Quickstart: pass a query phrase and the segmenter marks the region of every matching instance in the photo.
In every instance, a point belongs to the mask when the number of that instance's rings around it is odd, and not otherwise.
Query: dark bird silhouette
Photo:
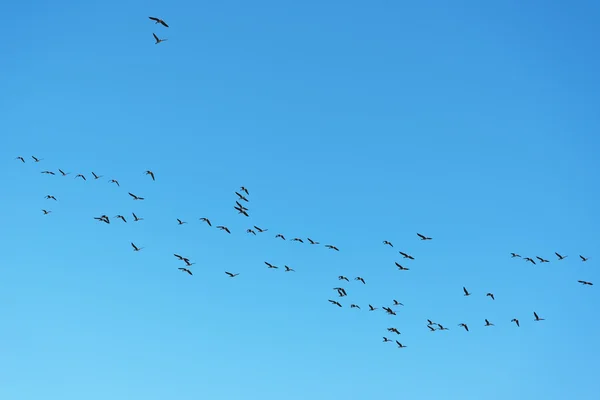
[[[334,288],[338,293],[339,297],[342,297],[347,296],[347,293],[344,288],[338,287]]]
[[[238,195],[239,199],[240,199],[247,202],[250,201],[247,198],[238,192],[236,190],[235,194]]]
[[[95,217],[93,218],[99,221],[104,222],[108,224],[110,224],[110,221],[108,217],[109,216],[103,215],[99,217]]]
[[[213,226],[212,225],[209,219],[204,217],[200,218],[200,220],[204,222],[206,222],[209,226]]]
[[[108,182],[110,183],[114,183],[118,186],[120,187],[120,185],[118,181],[114,179],[112,179]]]
[[[359,306],[355,304],[351,304],[350,306],[351,308],[355,308],[360,309],[360,307]]]
[[[555,254],[558,258],[558,260],[563,260],[563,259],[568,257],[569,256],[564,256],[556,252],[555,253]]]
[[[378,309],[377,307],[373,307],[370,303],[369,306],[369,311],[374,311]]]
[[[385,337],[383,337],[383,342],[391,342],[393,341]]]
[[[239,275],[239,273],[234,273],[236,274],[226,271],[225,272],[229,277],[233,278]]]
[[[142,221],[144,219],[142,218],[137,217],[137,215],[136,214],[132,212],[132,216],[134,217],[134,222]]]
[[[240,189],[242,191],[247,195],[249,195],[249,191],[243,186],[241,186]]]
[[[581,255],[578,256],[581,258],[582,262],[585,262],[589,260],[589,258],[587,258]]]
[[[183,260],[187,266],[191,266],[195,264],[196,263],[191,263],[189,259],[185,258]]]
[[[63,170],[59,169],[58,168],[59,173],[63,176],[65,176],[70,174],[70,172],[64,172]]]
[[[248,208],[243,206],[240,202],[236,200],[236,204],[238,206],[234,208],[241,210],[246,211],[250,210]]]
[[[407,271],[410,269],[405,267],[404,267],[400,264],[397,262],[395,262],[395,264],[398,268],[399,270],[403,271]]]
[[[256,232],[255,231],[251,229],[247,229],[246,232],[249,233],[256,235]]]
[[[162,19],[154,17],[150,17],[148,18],[156,22],[155,23],[155,24],[159,24],[159,23],[168,28],[168,25]]]
[[[495,300],[494,294],[492,293],[487,293],[486,296],[491,297],[492,300]]]
[[[145,175],[149,175],[152,179],[154,182],[155,180],[155,176],[153,172],[149,170],[146,170],[145,173]]]
[[[193,275],[191,271],[189,269],[182,267],[180,267],[177,269],[183,272],[187,273],[191,276]]]
[[[154,37],[156,41],[155,44],[159,44],[160,43],[169,40],[167,39],[159,39],[157,35],[154,33],[153,32],[153,37]]]
[[[268,231],[268,229],[262,229],[257,226],[252,226],[260,233]]]
[[[42,210],[44,215],[46,215],[52,212],[52,211],[47,210],[43,209]]]
[[[594,284],[592,283],[587,281],[579,280],[577,281],[583,285],[587,285],[591,286]]]
[[[83,179],[85,181],[87,180],[83,174],[77,174],[74,179],[78,178],[79,177]]]
[[[173,255],[180,260],[184,260],[185,258],[183,256],[176,254]]]
[[[327,300],[332,304],[339,306],[337,307],[342,307],[342,305],[338,302],[334,300]]]
[[[144,198],[142,197],[137,196],[134,194],[129,192],[128,194],[134,199],[132,200],[144,200]]]
[[[515,253],[511,253],[511,256],[512,258],[521,257],[519,254]]]
[[[438,324],[429,319],[427,319],[428,323],[428,325],[436,325]]]
[[[54,175],[56,174],[54,172],[45,170],[45,171],[40,172],[43,174]]]
[[[246,210],[245,210],[241,208],[236,207],[238,206],[233,206],[235,207],[233,208],[237,210],[239,214],[243,214],[244,215],[247,217],[249,217],[249,215]]]
[[[531,258],[529,257],[527,257],[523,259],[527,262],[533,263],[532,264],[536,265],[536,262]]]
[[[188,223],[177,218],[178,225],[181,225],[186,224]]]
[[[438,323],[439,324],[437,324],[439,328],[438,330],[444,331],[445,330],[449,330],[449,328],[447,328]]]
[[[399,253],[405,258],[408,259],[414,260],[414,257],[406,253],[400,251]]]
[[[485,320],[485,326],[494,326],[494,324],[489,322],[486,318]]]
[[[31,156],[35,163],[36,161],[36,163],[41,161],[44,159],[40,159],[34,156]]]
[[[534,319],[535,317],[534,321],[542,321],[546,320],[544,318],[540,318],[536,312],[534,310],[533,315],[534,313]]]
[[[365,282],[363,278],[361,277],[356,277],[355,280],[362,282],[364,285],[365,283]]]
[[[405,348],[408,346],[405,346],[397,340],[395,341],[398,346],[398,348]]]
[[[384,311],[385,310],[387,314],[392,315],[397,315],[391,308],[387,307],[382,307]]]
[[[278,267],[270,263],[265,261],[264,263],[268,266],[268,268],[274,269],[278,269]]]
[[[282,234],[278,234],[274,237],[279,238],[283,239],[281,240],[286,240],[284,236]]]
[[[294,238],[290,241],[295,241],[297,242],[304,243],[302,239],[298,238]]]
[[[330,245],[325,245],[326,248],[331,249],[336,251],[340,251],[339,250],[336,246]]]
[[[393,244],[390,242],[386,240],[384,240],[383,243],[385,245],[389,245],[387,246],[393,247]]]
[[[141,248],[136,246],[133,242],[131,242],[131,246],[132,246],[135,252],[141,251],[143,248],[142,246]]]
[[[23,162],[24,163],[25,163],[25,159],[21,156],[19,156],[15,158],[15,160],[19,160]]]
[[[295,272],[295,270],[291,268],[286,265],[284,265],[285,271],[283,272]]]
[[[310,244],[315,245],[321,244],[319,242],[315,241],[310,238],[307,238],[307,240],[308,240]]]
[[[216,228],[227,232],[227,233],[231,234],[230,230],[225,226],[217,226]]]
[[[466,288],[467,287],[463,287],[464,296],[469,296],[471,295]]]
[[[542,263],[548,263],[549,261],[538,256],[535,257]]]
[[[517,327],[520,327],[520,324],[518,319],[514,318],[510,321],[515,323]]]
[[[345,281],[349,282],[348,278],[344,276],[338,276],[338,279],[341,280],[345,280]]]
[[[431,329],[429,330],[433,332],[436,331],[436,328],[431,325],[427,325],[427,328]]]
[[[468,327],[465,323],[461,323],[457,326],[462,327],[468,332],[469,331]]]
[[[393,302],[394,304],[392,305],[397,306],[404,306],[404,304],[394,299]]]
[[[432,240],[432,238],[430,237],[428,237],[419,233],[417,233],[417,235],[420,239],[421,237],[421,240]]]
[[[402,334],[401,333],[398,329],[394,327],[389,327],[391,328],[387,328],[388,331],[394,333],[396,333],[398,335]]]
[[[92,171],[93,172],[91,172],[94,178],[94,179],[98,179],[104,176],[100,175],[100,176],[96,174]]]
[[[56,201],[57,199],[56,200],[55,196],[51,195],[47,195],[46,194],[45,199],[51,199]]]

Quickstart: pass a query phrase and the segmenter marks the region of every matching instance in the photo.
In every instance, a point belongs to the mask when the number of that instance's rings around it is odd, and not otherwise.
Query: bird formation
[[[159,18],[153,17],[149,17],[150,20],[155,21],[155,24],[160,24],[165,27],[168,28],[169,26],[165,21]],[[167,39],[162,39],[158,37],[155,33],[152,33],[155,40],[155,44],[159,44],[160,43],[169,40]]]
[[[234,208],[238,214],[250,218],[249,209],[246,205],[250,203],[250,191],[242,185],[234,194],[236,195]],[[381,308],[368,304],[367,311],[372,312],[382,309],[387,316],[397,316],[398,307],[404,307],[403,303],[393,298],[390,304],[381,306]],[[337,293],[338,300],[328,299],[329,303],[339,308],[345,308],[342,299],[347,297],[351,290],[341,286],[337,286],[332,289]],[[195,263],[187,257],[174,253],[176,259],[184,263],[177,270],[193,277],[192,267]],[[539,256],[531,257],[525,257],[513,252],[511,258],[520,259],[537,266],[536,260],[541,264],[550,262],[550,260]],[[428,318],[426,327],[430,332],[451,330],[445,326]],[[307,238],[293,237],[290,241],[306,245],[319,246],[320,242]],[[270,230],[254,225],[244,231],[248,234],[255,235],[264,234]],[[399,250],[398,255],[407,263],[415,263],[415,257],[405,251]],[[93,216],[94,220],[107,224],[111,224],[110,216],[104,214],[99,216]],[[137,202],[145,201],[145,197],[127,191],[130,200]],[[133,252],[139,252],[146,249],[131,240],[130,245]],[[383,342],[395,342],[399,349],[408,347],[397,340],[393,341],[383,335]],[[201,217],[198,219],[208,227],[214,227],[209,217]],[[401,271],[411,271],[408,267],[402,265],[399,261],[393,260],[395,266]],[[356,276],[352,280],[362,285],[367,285],[367,280],[361,276]],[[226,225],[216,225],[215,228],[229,234],[233,233]],[[240,276],[240,272],[224,271],[227,278],[234,278]],[[417,232],[417,238],[422,241],[432,241],[433,238]],[[155,183],[156,177],[153,171],[147,170],[143,173]],[[268,261],[264,261],[267,269],[278,270],[280,267]],[[484,327],[492,327],[496,325],[488,319],[484,319],[480,325]],[[471,332],[468,324],[464,321],[457,324],[458,327],[463,328],[465,332]],[[564,260],[569,256],[555,252],[557,263]],[[546,320],[533,311],[533,322],[540,322]],[[43,199],[59,202],[58,198],[51,194],[46,194]],[[348,283],[352,282],[347,276],[339,275],[336,280]],[[359,304],[350,301],[349,309],[362,310]],[[463,296],[468,297],[474,295],[466,287],[462,287]],[[41,173],[50,176],[58,176],[54,171],[43,169]],[[324,244],[325,248],[339,252],[339,248],[331,244]],[[593,286],[592,282],[584,280],[576,281],[583,286]],[[397,335],[402,333],[395,327],[390,327],[386,330]],[[144,221],[136,213],[132,212],[133,222]],[[491,292],[485,292],[485,296],[495,302],[496,296]],[[289,240],[281,233],[276,233],[273,238],[284,240]],[[295,270],[287,265],[283,265],[283,272],[295,272]],[[92,171],[91,176],[95,181],[104,177]],[[120,188],[120,183],[115,179],[110,179],[106,181]],[[127,218],[123,215],[119,214],[113,217],[127,223]],[[79,172],[74,178],[87,181],[86,176]],[[383,245],[391,248],[395,248],[391,241],[384,240]],[[30,156],[34,163],[39,163],[44,160],[35,156]],[[520,322],[518,318],[514,318],[509,322],[514,323],[516,327],[520,327]],[[60,176],[65,177],[71,173],[57,169]],[[579,255],[580,262],[587,262],[591,258]],[[177,225],[188,224],[184,220],[176,218]],[[52,210],[42,209],[43,216],[51,214]],[[26,163],[25,157],[19,156],[14,159]],[[162,20],[150,17],[158,23],[167,26]]]

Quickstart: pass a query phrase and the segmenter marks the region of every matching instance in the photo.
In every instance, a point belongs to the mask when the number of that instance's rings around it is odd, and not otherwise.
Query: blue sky
[[[279,1],[106,1],[13,2],[4,9],[0,106],[3,111],[0,155],[5,173],[1,217],[4,234],[0,247],[0,398],[13,400],[196,399],[375,399],[386,398],[507,399],[593,399],[600,389],[596,375],[598,286],[580,286],[577,279],[600,283],[598,270],[600,85],[597,40],[598,2],[505,2]],[[232,209],[241,184],[249,189],[249,219]],[[350,277],[341,309],[330,304],[340,274]],[[275,233],[336,245],[340,251],[275,239]],[[510,258],[510,252],[546,258],[552,262],[536,266]],[[194,277],[180,272],[174,252],[191,258]],[[391,305],[393,298],[405,303],[394,316],[365,308]],[[109,226],[92,218],[104,214],[129,216],[127,225],[113,218]],[[451,330],[428,332],[427,318],[445,325]],[[295,273],[267,269],[263,261],[296,269]],[[254,224],[270,230],[255,237],[244,232]],[[39,173],[60,168],[72,174],[65,177]],[[148,16],[162,17],[171,27],[155,26]],[[407,348],[381,342],[383,335],[401,341]],[[412,253],[415,261],[403,261],[398,251]],[[169,40],[155,46],[152,32]],[[149,168],[157,174],[155,182],[142,173]],[[213,225],[228,225],[231,235],[215,229]],[[533,323],[533,310],[547,320]],[[392,326],[402,331],[400,337],[385,330]],[[434,238],[419,242],[416,231]],[[558,263],[554,251],[570,256]],[[146,198],[133,202],[127,191]],[[133,224],[131,211],[145,219]],[[395,260],[411,269],[398,272]],[[129,242],[146,248],[136,254]],[[212,229],[198,220],[210,217]],[[241,273],[231,280],[224,271]],[[497,326],[483,327],[486,317]],[[468,323],[468,334],[456,325]],[[519,317],[520,329],[509,322]],[[463,296],[463,285],[474,295]],[[90,180],[92,171],[104,177]],[[73,179],[80,172],[89,180]]]

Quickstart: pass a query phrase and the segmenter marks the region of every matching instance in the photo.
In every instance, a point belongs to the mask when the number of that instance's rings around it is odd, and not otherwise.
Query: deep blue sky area
[[[11,0],[3,9],[0,69],[0,164],[4,173],[0,219],[0,398],[4,400],[210,400],[542,399],[597,399],[600,386],[597,374],[600,285],[600,112],[599,1],[447,1],[281,0],[44,2]],[[248,218],[233,209],[241,185],[248,189]],[[190,258],[192,276],[177,268],[186,266],[174,253]],[[430,332],[428,318],[450,330]],[[170,27],[154,24],[148,16],[162,17]],[[245,231],[255,225],[268,231],[254,235]],[[340,298],[333,287],[344,287],[348,295]],[[155,45],[152,33],[169,40]],[[111,224],[94,220],[105,213]],[[397,315],[387,315],[383,307],[391,306]],[[420,241],[417,232],[434,239]],[[128,191],[145,199],[134,201]]]

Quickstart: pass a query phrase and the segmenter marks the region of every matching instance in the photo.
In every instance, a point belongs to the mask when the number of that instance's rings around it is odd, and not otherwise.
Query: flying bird
[[[108,224],[110,224],[110,221],[108,217],[109,216],[103,215],[99,217],[95,217],[93,218],[99,221],[104,222]]]
[[[542,263],[548,263],[549,261],[538,256],[535,257]]]
[[[83,174],[77,174],[74,179],[78,178],[79,177],[83,179],[85,181],[87,180]]]
[[[338,276],[339,281],[340,280],[344,280],[349,282],[348,278],[344,276]]]
[[[326,248],[331,249],[336,251],[340,251],[339,250],[336,246],[330,245],[325,245]]]
[[[364,285],[365,283],[365,282],[363,278],[361,277],[356,277],[355,280],[362,282]]]
[[[181,225],[186,224],[188,223],[177,218],[178,225]]]
[[[400,251],[399,253],[405,258],[409,259],[414,260],[414,257],[406,253]]]
[[[35,163],[36,161],[36,163],[41,161],[44,159],[40,159],[34,156],[31,156]]]
[[[225,272],[229,277],[233,278],[239,275],[239,273],[234,273],[236,274],[226,271]]]
[[[290,241],[294,242],[294,241],[302,243],[304,243],[302,239],[298,238],[294,238]]]
[[[445,330],[449,330],[449,328],[447,328],[438,323],[437,324],[439,328],[438,330],[442,330],[441,331]]]
[[[587,285],[591,286],[594,284],[592,283],[587,281],[579,280],[577,281],[583,285]]]
[[[383,342],[391,342],[393,341],[385,337],[383,337]]]
[[[569,256],[564,256],[556,252],[555,253],[555,254],[558,258],[558,260],[562,260],[567,257]]]
[[[59,173],[63,176],[65,176],[70,174],[70,172],[66,172],[66,174],[63,170],[59,169],[58,168]]]
[[[239,199],[240,199],[247,202],[250,201],[247,198],[238,192],[236,190],[235,194],[238,195]]]
[[[132,212],[132,214],[134,218],[134,222],[135,222],[143,220],[143,218],[138,218],[136,214]]]
[[[398,346],[398,348],[405,348],[408,346],[405,346],[397,340],[395,341]]]
[[[150,176],[154,182],[155,180],[155,176],[153,172],[149,170],[146,170],[145,173],[146,175],[150,175]]]
[[[582,262],[585,262],[589,260],[589,258],[587,258],[581,255],[578,256],[581,258]]]
[[[286,240],[284,236],[282,234],[278,234],[274,237],[279,238],[283,239],[281,240]]]
[[[489,322],[486,318],[485,320],[485,326],[494,326],[494,324]]]
[[[47,210],[43,209],[42,210],[44,215],[46,215],[52,212],[52,211]]]
[[[419,233],[417,233],[417,237],[418,235],[421,239],[422,240],[432,240],[432,238],[430,237],[428,237]]]
[[[265,261],[264,263],[268,266],[268,268],[274,269],[278,269],[278,267],[270,263]]]
[[[143,247],[141,248],[137,247],[133,242],[131,242],[131,246],[132,246],[135,252],[137,252],[143,249]]]
[[[338,307],[342,307],[342,306],[339,302],[332,300],[327,300],[331,303],[338,306]]]
[[[134,200],[144,200],[144,198],[142,197],[137,196],[134,194],[130,192],[128,193],[133,199]]]
[[[394,304],[392,305],[397,306],[404,306],[404,304],[394,299],[393,302]]]
[[[25,161],[23,157],[21,156],[19,156],[14,159],[17,160],[17,159],[23,162],[24,164],[25,162]]]
[[[398,329],[394,327],[389,327],[391,328],[387,328],[388,331],[394,333],[396,333],[398,335],[402,334],[401,333]]]
[[[247,229],[246,232],[249,233],[256,235],[256,232],[255,231],[251,229]]]
[[[360,307],[359,306],[355,304],[351,304],[350,306],[351,308],[355,308],[360,309]]]
[[[544,318],[540,318],[536,312],[534,310],[533,314],[534,314],[535,321],[542,321],[546,320]]]
[[[100,176],[96,174],[92,171],[93,172],[91,172],[94,178],[94,179],[98,179],[104,176],[100,175]]]
[[[191,276],[193,276],[192,272],[188,269],[183,267],[180,267],[177,269],[183,272],[187,273]]]
[[[51,199],[56,201],[57,199],[56,200],[55,196],[51,195],[47,195],[46,194],[45,199]]]
[[[370,303],[369,306],[369,311],[374,311],[378,309],[377,307],[373,307]]]
[[[341,297],[347,296],[347,293],[344,288],[338,287],[334,288],[338,293],[340,298]]]
[[[268,229],[262,229],[257,226],[252,226],[260,233],[268,231]]]
[[[393,244],[390,242],[386,240],[384,240],[383,243],[385,245],[389,245],[387,246],[393,247]]]
[[[204,222],[206,222],[209,226],[213,226],[212,225],[209,219],[204,217],[200,218],[200,220]]]
[[[249,195],[249,191],[243,186],[241,186],[240,189],[242,191],[247,195]]]
[[[155,24],[159,24],[159,23],[168,28],[168,25],[162,19],[154,17],[150,17],[148,18],[156,22],[155,23]]]
[[[159,39],[157,35],[154,32],[153,35],[156,41],[155,44],[159,44],[160,43],[169,40],[167,39]]]
[[[307,240],[308,240],[310,244],[315,245],[321,244],[319,242],[315,241],[310,238],[307,238]]]
[[[461,323],[457,326],[462,327],[468,332],[469,331],[468,327],[465,323]]]
[[[518,319],[514,318],[510,321],[515,323],[517,327],[520,327],[520,324]]]
[[[122,221],[126,223],[127,222],[124,216],[120,215],[117,215],[113,218],[118,218],[122,220]]]
[[[231,234],[230,230],[225,226],[217,226],[216,228],[227,232],[227,233]]]
[[[515,253],[511,253],[511,256],[512,258],[521,257],[519,254]]]
[[[527,257],[523,259],[527,262],[533,263],[532,264],[536,265],[536,262],[531,258],[529,257]]]
[[[471,295],[466,288],[467,287],[463,287],[464,295],[465,296],[469,296]]]
[[[492,293],[487,293],[486,296],[491,297],[492,300],[495,300],[494,294]]]
[[[284,265],[285,269],[284,273],[285,272],[295,272],[295,270],[291,268],[286,265]]]
[[[395,264],[399,269],[399,270],[403,271],[407,271],[410,269],[405,267],[404,267],[400,264],[397,262],[395,262]]]
[[[431,325],[427,325],[427,328],[429,328],[431,332],[437,331],[436,330],[436,328]]]
[[[55,173],[51,171],[46,171],[48,170],[40,172],[43,174],[54,175],[55,175]]]

